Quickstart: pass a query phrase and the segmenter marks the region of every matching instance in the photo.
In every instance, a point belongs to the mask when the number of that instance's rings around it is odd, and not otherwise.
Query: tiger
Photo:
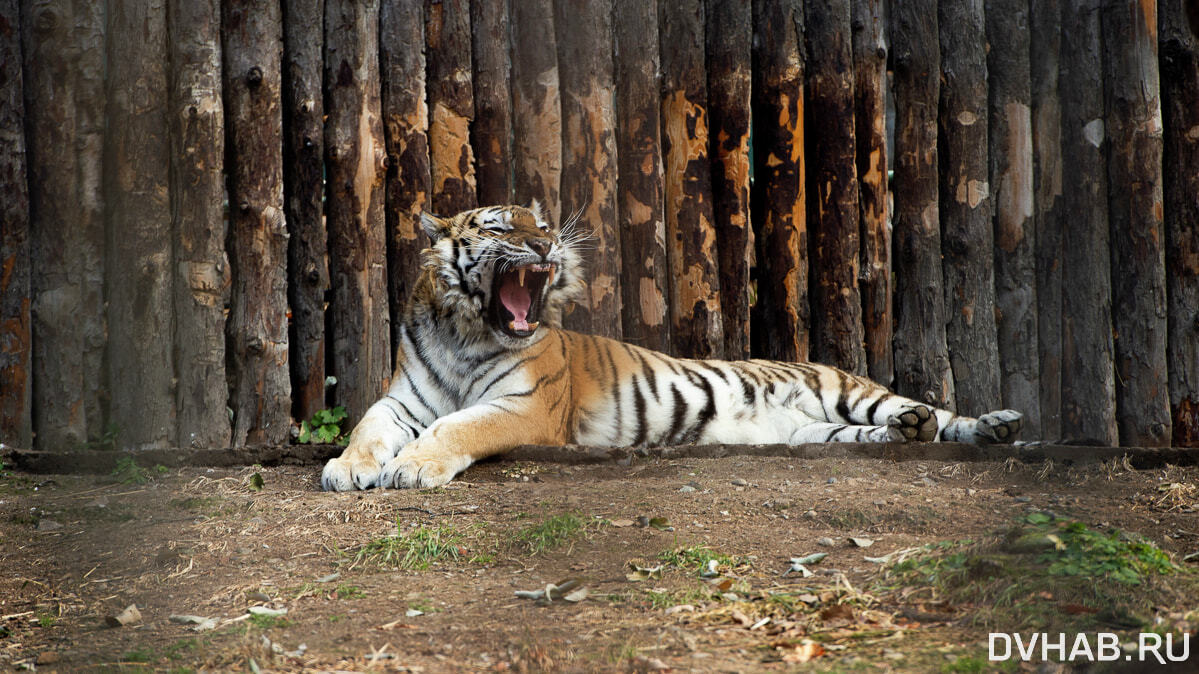
[[[821,363],[760,360],[709,360],[678,358],[617,340],[565,330],[561,326],[562,311],[583,292],[581,244],[588,236],[575,217],[560,227],[548,223],[536,201],[529,206],[478,207],[450,217],[422,214],[420,221],[432,244],[421,253],[421,267],[399,327],[394,371],[386,394],[369,408],[351,432],[345,451],[325,464],[320,485],[331,492],[373,488],[428,488],[444,485],[476,461],[526,444],[637,447],[724,443],[747,444],[857,442],[955,441],[979,444],[1011,442],[1021,428],[1022,414],[1002,409],[972,419],[895,394],[873,381]]]

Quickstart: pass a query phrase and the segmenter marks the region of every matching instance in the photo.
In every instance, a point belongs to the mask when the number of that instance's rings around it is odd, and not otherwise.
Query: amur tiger
[[[524,444],[618,446],[645,446],[699,443],[802,443],[836,441],[893,442],[943,440],[983,443],[1011,441],[1021,427],[1022,414],[1006,409],[970,419],[896,395],[877,383],[822,364],[757,361],[685,360],[610,339],[562,330],[557,324],[564,305],[581,291],[580,234],[571,223],[561,229],[545,222],[536,203],[530,208],[515,206],[479,208],[447,218],[423,215],[422,226],[434,243],[422,253],[422,268],[399,330],[400,344],[389,392],[368,410],[352,432],[345,452],[325,465],[321,480],[325,490],[365,489],[372,487],[435,487],[446,483],[477,460]]]

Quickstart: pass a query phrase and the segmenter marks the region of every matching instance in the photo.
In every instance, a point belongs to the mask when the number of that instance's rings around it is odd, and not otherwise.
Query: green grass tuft
[[[514,535],[514,541],[535,555],[569,544],[582,535],[591,524],[577,512],[570,512],[552,516],[539,523],[531,525],[520,530]]]
[[[423,526],[406,533],[401,533],[376,539],[365,544],[357,553],[354,562],[371,561],[384,566],[393,566],[410,570],[426,570],[436,563],[446,561],[455,562],[459,560],[462,550],[461,546],[462,534],[451,526],[445,525],[435,528],[427,528]]]

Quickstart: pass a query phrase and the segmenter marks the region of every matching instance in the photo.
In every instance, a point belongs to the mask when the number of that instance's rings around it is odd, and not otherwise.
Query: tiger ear
[[[429,213],[422,211],[420,219],[421,226],[423,230],[430,238],[434,242],[450,234],[451,230],[450,224],[448,220]]]
[[[549,225],[550,229],[556,231],[558,228],[558,224],[554,222],[549,221],[547,213],[538,199],[532,199],[530,204],[529,209],[533,214],[536,219]]]

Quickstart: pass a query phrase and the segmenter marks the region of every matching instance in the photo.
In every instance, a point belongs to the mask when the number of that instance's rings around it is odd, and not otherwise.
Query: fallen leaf
[[[837,604],[823,609],[820,613],[820,619],[827,622],[840,620],[853,621],[855,616],[852,607],[845,604]]]
[[[264,606],[253,606],[248,609],[248,612],[253,615],[268,617],[280,617],[287,614],[287,608],[282,608],[276,609]]]
[[[794,646],[793,650],[784,654],[782,658],[784,662],[791,663],[805,663],[824,654],[825,650],[820,644],[809,640],[804,640],[801,644]]]
[[[652,528],[664,531],[674,531],[674,527],[670,525],[669,520],[664,517],[655,517],[648,520],[648,526]]]
[[[791,562],[794,564],[812,564],[820,562],[828,556],[828,553],[819,552],[796,558],[791,558]]]
[[[630,519],[621,519],[617,520],[613,520],[609,523],[614,527],[622,528],[634,526],[635,522]]]
[[[108,616],[104,619],[110,627],[120,627],[138,623],[142,621],[142,616],[136,605],[130,605],[118,614]]]
[[[871,546],[874,544],[874,540],[867,538],[851,537],[849,540],[857,547],[862,548],[866,548]]]
[[[265,484],[264,479],[260,473],[256,472],[249,477],[249,488],[254,491],[259,491],[263,489]]]

